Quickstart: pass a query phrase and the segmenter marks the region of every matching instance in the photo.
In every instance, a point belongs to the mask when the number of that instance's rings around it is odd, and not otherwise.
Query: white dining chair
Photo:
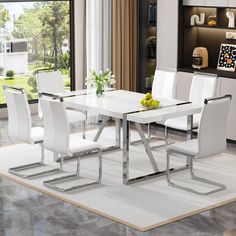
[[[155,71],[153,83],[152,88],[152,95],[154,99],[174,99],[176,96],[176,73],[175,71],[171,71],[165,70],[156,69]]]
[[[200,104],[203,104],[205,98],[214,97],[216,96],[217,89],[218,79],[217,75],[213,74],[209,74],[197,72],[193,73],[193,77],[191,85],[189,98],[189,102]],[[183,131],[188,131],[187,118],[186,116],[166,120],[164,124],[165,126],[165,135],[166,145],[168,141],[168,128],[171,128]],[[201,114],[196,114],[194,115],[193,116],[193,129],[195,129],[198,127],[201,116]]]
[[[53,167],[45,168],[46,164],[44,162],[44,152],[43,139],[44,129],[41,127],[32,127],[32,123],[30,111],[28,101],[25,93],[23,89],[21,88],[5,85],[3,85],[4,92],[6,100],[8,113],[8,133],[11,139],[18,141],[30,144],[41,144],[41,161],[33,163],[23,165],[11,168],[9,170],[10,173],[21,177],[27,178],[31,178],[57,171],[59,171],[59,168]],[[27,170],[32,169],[30,174]],[[37,167],[37,171],[33,170]],[[38,167],[41,167],[39,171]]]
[[[152,86],[152,97],[156,100],[166,99],[169,100],[174,99],[176,96],[176,71],[170,70],[164,70],[156,68],[154,76],[154,78]],[[148,124],[148,139],[149,141],[153,139],[159,139],[163,140],[160,138],[155,136],[151,136],[151,124]],[[132,141],[131,144],[135,144],[141,142],[141,140],[135,140],[137,141]]]
[[[53,71],[51,72],[41,72],[36,75],[36,79],[37,83],[38,93],[47,93],[54,94],[63,93],[64,91],[64,84],[61,72],[59,71]],[[68,116],[69,123],[72,124],[78,122],[83,122],[83,135],[85,139],[86,127],[86,112],[84,112],[67,109],[66,111]],[[38,114],[40,118],[43,118],[42,114],[40,102],[39,101],[38,110]]]
[[[205,99],[201,117],[200,119],[198,137],[197,139],[190,140],[183,142],[172,144],[167,146],[166,150],[167,154],[167,176],[166,174],[167,181],[170,186],[184,190],[201,195],[205,195],[213,193],[219,191],[223,190],[227,187],[225,185],[206,179],[196,176],[193,171],[193,160],[197,158],[201,158],[210,156],[224,152],[226,149],[226,135],[227,121],[232,95],[226,95],[225,96],[216,98],[209,99]],[[195,190],[189,187],[186,187],[172,182],[170,178],[170,156],[173,154],[179,154],[181,156],[186,156],[189,160],[191,178],[198,181],[217,187],[212,190],[205,192]]]
[[[77,133],[70,134],[69,129],[68,117],[63,101],[63,97],[57,96],[51,94],[41,93],[40,96],[40,101],[42,109],[43,114],[44,130],[44,147],[47,149],[60,154],[61,164],[61,169],[63,169],[63,161],[65,156],[73,157],[77,157],[76,173],[64,176],[49,180],[44,181],[44,185],[50,188],[61,192],[65,192],[74,190],[80,188],[85,187],[96,184],[101,182],[102,174],[102,147],[96,142],[90,141],[83,139]],[[99,162],[98,175],[98,179],[84,184],[72,184],[61,186],[60,183],[68,182],[76,180],[80,178],[80,157],[91,152],[98,152]]]

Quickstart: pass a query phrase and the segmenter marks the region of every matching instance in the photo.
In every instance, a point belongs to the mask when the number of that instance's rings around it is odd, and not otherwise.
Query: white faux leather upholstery
[[[75,123],[79,121],[83,121],[86,120],[86,117],[84,113],[77,111],[67,109],[66,111],[68,119],[68,122],[71,124]]]
[[[36,77],[38,90],[39,93],[51,93],[49,94],[63,93],[64,91],[64,84],[61,72],[59,71],[54,71],[52,72],[46,72],[38,73]],[[83,113],[78,111],[74,111],[68,110],[68,119],[69,123],[74,123],[80,121],[85,121],[86,119],[86,115]],[[41,119],[43,117],[42,114],[40,102],[39,103],[38,110],[38,114]]]
[[[8,132],[10,137],[16,140],[27,143],[33,143],[44,140],[43,139],[43,128],[39,127],[32,128],[32,123],[30,111],[27,98],[24,92],[9,89],[4,89],[4,92],[6,99],[8,111]]]
[[[189,140],[185,142],[175,143],[167,146],[166,151],[170,153],[171,151],[182,154],[184,153],[184,154],[192,156],[197,156],[199,152],[198,147],[198,140],[196,139],[192,140]]]
[[[65,109],[64,104],[56,100],[46,99],[40,99],[40,102],[43,113],[44,129],[45,129],[44,134],[44,146],[45,148],[58,153],[65,155],[69,155],[69,127]]]
[[[69,147],[69,151],[70,155],[73,155],[73,153],[77,153],[87,151],[85,150],[98,149],[102,149],[101,145],[100,145],[96,142],[91,141],[83,139],[77,134],[71,134],[70,136]]]
[[[194,73],[190,90],[189,100],[190,102],[202,104],[204,100],[204,99],[214,97],[216,96],[217,86],[217,82],[218,80],[216,75],[210,75],[198,73]],[[169,128],[172,128],[186,131],[187,129],[187,118],[185,117],[181,117],[177,118],[171,119],[165,122],[165,126]],[[200,114],[197,114],[193,116],[193,120],[194,128],[197,128],[199,124],[200,118]]]
[[[32,127],[31,132],[31,138],[34,143],[36,143],[42,141],[44,136],[44,128],[40,127]]]
[[[59,99],[53,100],[49,98],[41,98],[40,100],[43,113],[44,121],[44,147],[52,151],[59,153],[63,155],[67,155],[71,156],[76,153],[93,149],[101,149],[101,146],[95,142],[90,141],[80,138],[78,135],[69,133],[69,128],[67,114],[66,110],[64,106],[64,103],[59,101]]]
[[[179,117],[171,119],[166,120],[165,125],[165,126],[170,127],[174,129],[177,129],[187,131],[187,117],[185,116],[183,117]],[[193,128],[197,128],[199,124],[201,116],[201,114],[195,114],[197,115],[193,115]]]
[[[162,98],[167,99],[171,99],[175,98],[176,94],[176,72],[172,71],[166,71],[158,69],[156,69],[154,77],[154,79],[152,87],[152,94],[155,100],[156,99]]]
[[[37,85],[39,94],[40,93],[44,92],[47,93],[63,93],[64,91],[64,84],[62,76],[63,75],[59,72],[61,71],[53,71],[51,72],[41,72],[36,75]]]
[[[189,101],[193,103],[203,103],[204,99],[211,98],[216,96],[217,84],[218,80],[216,75],[211,74],[213,75],[204,74],[197,72],[196,74],[196,71],[193,75],[193,77],[191,86],[190,90]]]
[[[170,145],[166,148],[167,155],[166,170],[166,178],[168,185],[176,188],[200,195],[206,195],[222,191],[226,189],[226,185],[198,176],[194,173],[193,162],[194,158],[200,158],[210,156],[224,152],[226,148],[226,132],[227,120],[229,112],[230,105],[232,97],[231,95],[226,95],[226,96],[217,98],[213,98],[205,100],[200,122],[199,127],[198,139],[186,141],[186,142],[177,143]],[[174,153],[179,154],[183,157],[186,156],[188,159],[188,163],[190,170],[190,177],[194,180],[214,187],[207,191],[200,191],[185,185],[181,185],[177,183],[172,181],[170,177],[171,173],[170,164],[170,158]]]
[[[167,153],[176,152],[185,155],[189,155],[196,158],[199,157],[204,157],[224,152],[226,148],[226,131],[227,121],[230,105],[230,98],[220,99],[221,100],[210,101],[204,105],[199,126],[199,130],[198,139],[186,141],[186,142],[177,143],[169,145],[166,149]]]
[[[219,153],[224,152],[226,148],[226,137],[227,123],[228,115],[230,107],[230,101],[227,97],[226,99],[213,101],[204,106],[202,113],[203,114],[201,120],[199,127],[199,133],[198,137],[199,143],[199,152],[198,157],[202,157],[212,155]]]

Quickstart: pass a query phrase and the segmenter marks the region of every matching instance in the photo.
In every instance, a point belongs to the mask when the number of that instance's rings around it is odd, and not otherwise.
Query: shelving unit
[[[138,56],[139,60],[138,65],[138,73],[139,77],[138,82],[138,91],[144,93],[150,91],[152,83],[152,78],[154,74],[156,66],[156,40],[157,34],[156,36],[157,28],[156,20],[157,4],[157,0],[139,0],[139,15],[138,13],[139,19],[139,35]]]
[[[209,57],[209,67],[206,69],[201,69],[201,71],[208,73],[213,73],[217,74],[222,77],[232,78],[235,79],[236,77],[236,72],[230,72],[219,70],[217,70],[217,66],[221,43],[230,44],[236,44],[236,39],[226,39],[226,32],[232,32],[236,33],[236,28],[228,28],[228,19],[226,13],[229,9],[234,12],[236,20],[236,8],[223,7],[187,6],[180,6],[179,27],[179,45],[178,70],[184,72],[191,72],[198,71],[198,69],[192,69],[192,54],[195,47],[206,47],[208,51]],[[205,23],[202,25],[190,25],[191,16],[196,14],[200,16],[200,13],[205,13]],[[216,26],[211,26],[207,25],[207,18],[211,15],[216,15]]]

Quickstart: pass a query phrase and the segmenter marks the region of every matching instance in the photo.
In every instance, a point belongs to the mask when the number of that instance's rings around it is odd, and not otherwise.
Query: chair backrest
[[[156,69],[154,77],[154,79],[152,87],[152,94],[154,98],[155,99],[162,98],[167,99],[171,99],[175,98],[176,94],[176,73],[175,71],[171,71]]]
[[[199,150],[199,157],[203,157],[220,153],[226,150],[226,137],[227,121],[232,95],[225,95],[227,96],[217,98],[209,99],[204,101],[204,106],[202,112],[199,128],[198,140]]]
[[[40,102],[43,114],[44,130],[44,147],[52,151],[65,155],[69,155],[69,128],[67,116],[63,101],[63,99],[57,96],[49,94],[42,93],[41,95],[40,93]]]
[[[10,137],[16,140],[28,143],[32,143],[31,137],[31,133],[32,123],[30,111],[28,101],[23,89],[15,87],[4,85],[3,87],[7,105],[8,115],[8,132]]]
[[[36,75],[36,77],[38,93],[52,93],[50,94],[57,93],[63,93],[64,91],[64,84],[61,72],[59,71],[53,71],[51,72],[41,72]],[[41,119],[42,117],[42,113],[40,104],[39,102],[38,109],[38,114]]]
[[[214,97],[216,96],[218,77],[217,79],[217,75],[213,74],[208,74],[196,72],[193,75],[192,83],[191,86],[190,90],[189,101],[195,103],[200,103],[202,104],[206,98]]]

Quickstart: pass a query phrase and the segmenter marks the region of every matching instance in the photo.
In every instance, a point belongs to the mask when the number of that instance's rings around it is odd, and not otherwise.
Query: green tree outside
[[[5,28],[6,23],[10,20],[10,18],[8,10],[0,3],[0,28]]]

